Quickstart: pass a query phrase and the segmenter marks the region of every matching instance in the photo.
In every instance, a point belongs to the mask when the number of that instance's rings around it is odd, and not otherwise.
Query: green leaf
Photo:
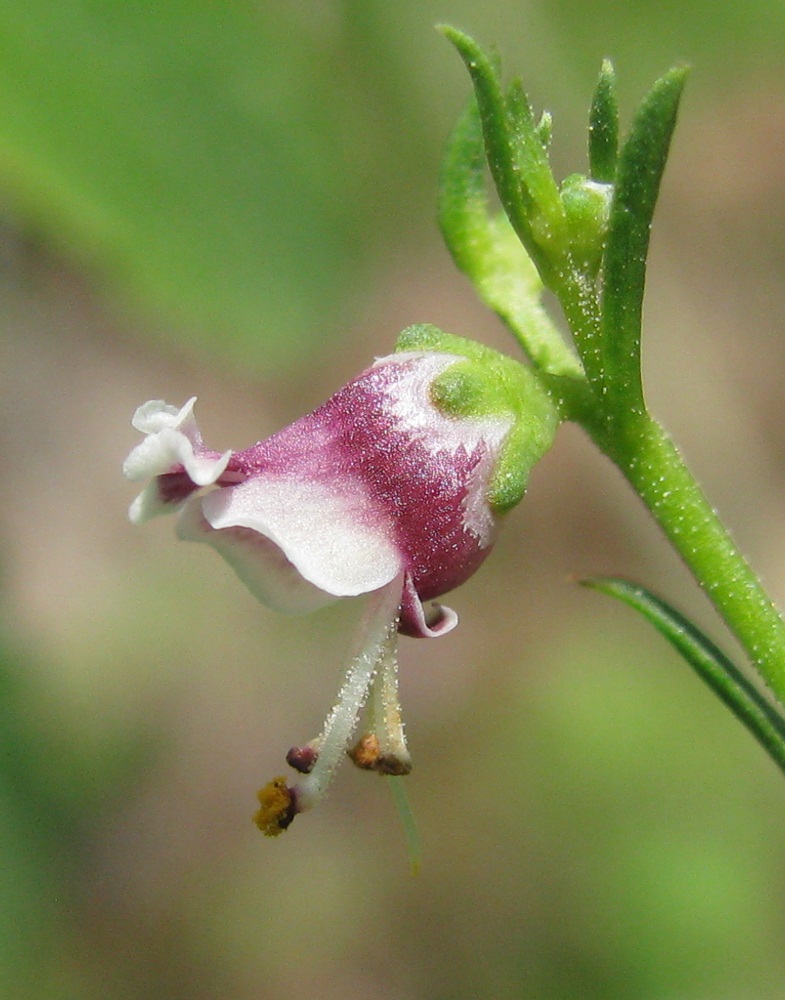
[[[487,198],[483,133],[476,101],[472,99],[453,130],[443,163],[438,204],[438,218],[445,241],[457,265],[472,281],[481,299],[502,318],[537,367],[549,373],[577,376],[581,374],[580,364],[541,305],[542,280],[504,213],[490,214]]]
[[[640,338],[646,264],[652,218],[675,124],[680,97],[687,72],[685,68],[675,68],[656,82],[638,109],[619,158],[602,273],[602,319],[599,344],[602,363],[602,388],[610,412],[620,420],[644,410],[640,362]]]
[[[533,241],[527,218],[528,213],[532,206],[532,199],[525,185],[521,184],[515,174],[515,163],[512,145],[510,139],[505,100],[498,75],[491,62],[479,46],[468,36],[449,26],[440,26],[440,30],[455,47],[462,58],[471,77],[480,114],[489,166],[503,206],[527,248]]]
[[[553,262],[563,255],[566,243],[566,220],[559,192],[548,161],[547,148],[552,127],[550,115],[535,123],[531,107],[520,82],[516,79],[510,87],[507,96],[508,119],[516,173],[529,192],[532,204],[529,221],[537,244]]]
[[[464,62],[472,79],[482,124],[487,160],[500,200],[515,231],[548,287],[555,288],[564,266],[563,258],[567,248],[564,214],[557,188],[548,165],[543,139],[544,129],[534,122],[530,106],[519,84],[514,84],[505,98],[497,71],[480,47],[468,36],[450,26],[439,26],[442,33],[453,43]]]
[[[619,578],[602,578],[582,581],[584,585],[617,598],[635,609],[655,627],[677,650],[702,679],[733,712],[767,751],[781,770],[785,771],[785,720],[777,710],[730,659],[692,622],[669,604],[641,586]]]
[[[610,60],[605,60],[602,65],[599,79],[590,110],[589,125],[589,153],[590,175],[593,180],[603,183],[612,183],[615,177],[618,152],[619,121],[615,74]]]

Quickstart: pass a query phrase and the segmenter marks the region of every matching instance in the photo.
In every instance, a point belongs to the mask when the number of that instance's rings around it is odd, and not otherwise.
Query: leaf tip
[[[469,36],[454,26],[444,22],[440,22],[434,25],[436,31],[440,33],[458,49],[462,51],[467,47],[475,44]]]
[[[472,75],[477,71],[487,74],[492,74],[490,62],[480,46],[470,35],[451,25],[444,23],[440,23],[434,26],[455,48]]]

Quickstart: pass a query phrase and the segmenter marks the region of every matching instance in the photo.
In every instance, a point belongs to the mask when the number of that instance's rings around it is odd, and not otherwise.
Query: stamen
[[[411,770],[411,758],[406,744],[398,692],[396,643],[388,643],[383,649],[372,684],[368,731],[348,753],[354,764],[364,770],[374,770],[381,774],[399,776],[408,774]]]
[[[406,744],[398,687],[397,645],[385,648],[373,686],[371,710],[373,732],[377,735],[379,746],[379,755],[374,767],[379,773],[399,776],[407,774],[412,770],[411,757]]]
[[[348,755],[354,764],[359,768],[365,770],[374,770],[381,755],[379,740],[375,733],[370,733],[363,736],[354,747],[347,751]]]
[[[361,646],[351,659],[336,704],[328,716],[322,734],[318,739],[319,753],[312,770],[297,786],[297,812],[309,808],[324,795],[348,747],[376,673],[392,655],[394,662],[394,649],[397,642],[397,628],[403,578],[400,574],[395,580],[370,595],[364,620],[360,630]]]

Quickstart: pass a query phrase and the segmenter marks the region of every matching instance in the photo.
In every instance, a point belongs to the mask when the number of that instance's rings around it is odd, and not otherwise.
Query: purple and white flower
[[[137,524],[166,511],[179,511],[178,537],[212,544],[261,602],[287,613],[306,613],[340,598],[368,595],[365,617],[356,648],[352,651],[337,704],[327,718],[322,734],[308,745],[290,750],[287,761],[303,775],[292,785],[278,778],[259,793],[261,808],[255,819],[266,834],[275,835],[322,796],[347,749],[357,765],[388,774],[404,774],[410,769],[397,695],[397,633],[423,638],[443,635],[458,624],[455,612],[433,601],[469,578],[491,551],[497,518],[490,486],[516,419],[514,407],[486,407],[484,412],[457,415],[435,402],[434,387],[447,372],[468,361],[465,355],[442,350],[405,350],[380,359],[313,412],[247,450],[218,452],[206,448],[193,416],[193,398],[179,409],[156,400],[137,409],[132,425],[146,436],[127,458],[123,471],[133,481],[149,481],[130,509],[131,520]],[[364,704],[369,698],[369,730],[354,750],[349,750]]]

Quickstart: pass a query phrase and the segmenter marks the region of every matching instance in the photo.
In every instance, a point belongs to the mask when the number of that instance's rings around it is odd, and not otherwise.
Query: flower
[[[401,334],[393,354],[378,360],[317,409],[271,437],[239,452],[207,450],[193,416],[194,398],[179,409],[156,400],[136,411],[132,425],[146,436],[125,461],[124,472],[133,481],[150,480],[129,509],[134,524],[168,511],[180,511],[178,537],[213,545],[262,603],[288,613],[305,613],[342,597],[368,596],[363,623],[337,700],[318,739],[289,751],[287,761],[301,776],[292,784],[279,777],[260,790],[257,823],[267,835],[276,835],[323,796],[337,767],[347,752],[359,767],[398,776],[411,770],[397,694],[397,634],[428,638],[443,635],[458,624],[455,612],[433,601],[473,575],[492,548],[498,517],[522,498],[530,468],[550,444],[558,419],[550,398],[530,370],[489,349],[426,326],[416,326]],[[351,748],[361,712],[370,698],[367,733]]]

